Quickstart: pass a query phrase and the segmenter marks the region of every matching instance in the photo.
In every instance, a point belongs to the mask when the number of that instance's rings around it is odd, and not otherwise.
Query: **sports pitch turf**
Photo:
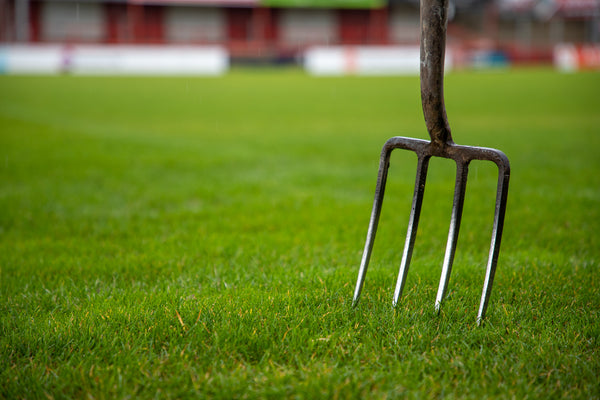
[[[446,102],[455,142],[503,149],[512,162],[512,173],[504,240],[486,323],[478,328],[475,323],[490,238],[496,179],[495,166],[472,163],[462,228],[447,300],[439,316],[432,311],[452,205],[453,164],[442,160],[432,161],[413,261],[403,299],[395,311],[390,305],[403,244],[414,180],[415,156],[395,151],[373,257],[360,304],[352,310],[351,299],[371,209],[380,148],[391,135],[427,138],[421,111],[418,78],[311,78],[298,71],[235,71],[222,78],[0,77],[0,398],[399,398],[599,398],[600,354],[600,73],[563,74],[538,69],[484,73],[458,72],[447,75]]]

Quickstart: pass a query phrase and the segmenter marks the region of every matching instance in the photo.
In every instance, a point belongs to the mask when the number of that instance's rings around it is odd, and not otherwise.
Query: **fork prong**
[[[395,307],[400,299],[405,283],[410,264],[417,232],[421,209],[424,193],[428,167],[430,156],[425,156],[419,155],[417,169],[414,192],[404,249],[396,285],[392,304]]]
[[[494,278],[499,254],[507,202],[510,173],[510,166],[508,160],[502,152],[501,163],[499,164],[499,172],[496,203],[491,243],[483,290],[477,318],[477,324],[480,325],[485,316],[486,311],[491,293]]]
[[[435,304],[435,310],[439,313],[447,288],[453,263],[459,233],[463,210],[468,173],[468,163],[457,161],[457,166],[455,187],[452,212],[445,255],[443,263],[442,271],[437,294]]]
[[[380,158],[380,162],[374,200],[364,249],[356,285],[353,298],[352,306],[355,307],[358,303],[368,267],[380,217],[385,190],[391,152],[392,149],[385,145]]]

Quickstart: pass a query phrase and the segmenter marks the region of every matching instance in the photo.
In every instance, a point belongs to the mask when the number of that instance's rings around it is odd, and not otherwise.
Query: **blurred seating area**
[[[83,46],[218,46],[226,51],[230,64],[302,64],[307,51],[314,48],[358,46],[362,48],[370,46],[414,47],[419,41],[419,0],[106,0],[0,0],[0,44],[5,46],[26,45],[58,45],[76,48]],[[600,38],[600,0],[451,0],[449,10],[448,47],[451,51],[453,68],[501,67],[510,64],[528,64],[553,63],[558,47],[568,44],[578,49],[597,48]],[[68,55],[74,52],[61,50]]]

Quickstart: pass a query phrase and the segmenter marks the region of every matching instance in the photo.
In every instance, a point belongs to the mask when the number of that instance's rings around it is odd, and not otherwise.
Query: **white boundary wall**
[[[226,73],[229,67],[229,57],[227,52],[222,46],[125,46],[85,45],[69,46],[53,45],[45,46],[18,45],[14,46],[0,46],[0,73],[11,74],[50,74],[69,73],[86,75],[220,75]]]
[[[420,50],[418,46],[348,46],[328,47],[318,46],[307,49],[304,55],[304,67],[312,75],[322,76],[349,75],[418,75],[420,68]],[[452,68],[451,55],[448,49],[446,51],[445,70],[448,71]]]

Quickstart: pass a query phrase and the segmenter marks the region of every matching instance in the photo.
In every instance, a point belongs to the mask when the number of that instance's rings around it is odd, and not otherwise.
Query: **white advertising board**
[[[49,74],[68,73],[84,75],[219,75],[225,73],[229,67],[229,57],[227,51],[219,46],[130,46],[90,45],[76,45],[72,46],[8,46],[0,47],[0,73],[17,74]]]
[[[556,68],[563,72],[573,72],[581,70],[600,70],[600,45],[595,45],[593,44],[585,45],[561,44],[554,47],[554,64]]]
[[[59,74],[63,69],[64,62],[62,46],[40,46],[14,45],[12,46],[0,46],[0,73],[37,74]]]
[[[304,55],[304,65],[306,70],[313,75],[418,75],[420,67],[420,50],[418,46],[318,46],[307,49]],[[451,58],[447,50],[446,55],[446,72],[451,68]]]

